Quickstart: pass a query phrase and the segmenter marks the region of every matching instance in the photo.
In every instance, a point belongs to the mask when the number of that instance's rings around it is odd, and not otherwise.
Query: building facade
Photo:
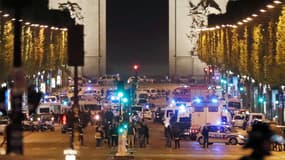
[[[228,0],[169,0],[169,76],[203,76],[203,69],[207,65],[198,59],[196,52],[198,48],[196,44],[198,39],[199,29],[207,25],[207,14],[216,14],[225,13],[225,10]],[[90,77],[106,74],[106,4],[106,0],[49,0],[49,9],[60,9],[60,6],[68,6],[69,8],[73,7],[70,14],[76,18],[76,22],[84,25],[84,49],[85,61],[81,74],[85,76]]]

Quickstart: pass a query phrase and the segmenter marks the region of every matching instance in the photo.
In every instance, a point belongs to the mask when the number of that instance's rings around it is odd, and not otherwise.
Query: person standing
[[[145,143],[148,144],[149,144],[149,128],[147,124],[146,123],[142,126],[144,127],[145,139]]]
[[[127,134],[128,138],[127,136],[128,139],[128,145],[130,148],[134,147],[134,142],[136,130],[134,125],[135,124],[131,123],[129,128],[128,129],[128,133],[127,131],[128,135]]]
[[[139,142],[139,146],[140,148],[144,148],[145,146],[145,140],[146,142],[145,138],[146,132],[145,133],[145,128],[143,123],[140,123],[140,127],[138,129]]]
[[[101,126],[100,125],[96,127],[95,134],[96,143],[96,147],[100,147],[101,146],[101,142],[103,138],[103,132]]]
[[[169,124],[166,124],[165,127],[165,132],[164,130],[166,142],[165,147],[167,148],[171,148],[172,133],[172,132],[171,128]]]
[[[208,126],[204,126],[202,131],[203,139],[203,148],[208,148],[209,133],[209,129]]]
[[[176,123],[173,128],[173,136],[175,144],[175,149],[179,149],[180,147],[180,130],[178,125]]]
[[[112,147],[116,147],[118,144],[118,135],[117,128],[117,124],[113,124],[111,128],[110,135],[111,133],[111,145]]]

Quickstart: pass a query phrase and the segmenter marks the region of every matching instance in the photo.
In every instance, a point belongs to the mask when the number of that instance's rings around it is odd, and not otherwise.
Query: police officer
[[[209,128],[206,126],[204,126],[202,132],[204,143],[203,144],[203,148],[208,148],[209,133]]]

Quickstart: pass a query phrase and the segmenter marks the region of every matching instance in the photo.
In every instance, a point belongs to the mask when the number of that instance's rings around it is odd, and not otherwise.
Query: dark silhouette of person
[[[239,160],[264,160],[265,156],[267,156],[271,154],[270,152],[271,144],[271,138],[273,134],[273,131],[270,129],[269,124],[262,122],[256,122],[252,125],[252,129],[249,133],[249,138],[247,142],[244,146],[244,148],[250,148],[253,150],[251,154],[249,155],[244,156]]]
[[[145,123],[143,123],[144,131],[145,136],[144,134],[145,138],[145,143],[148,144],[149,144],[149,128],[147,124]]]
[[[171,127],[168,123],[167,125],[166,123],[164,132],[165,134],[166,142],[165,147],[170,148],[171,148],[171,144],[172,136],[173,136]]]
[[[146,141],[145,137],[146,133],[146,129],[143,123],[141,121],[139,128],[138,127],[139,142],[139,147],[141,148],[145,148],[146,146]]]
[[[113,124],[111,127],[110,133],[111,137],[111,145],[112,147],[116,147],[118,144],[118,133],[117,128],[118,130],[117,126],[118,128],[117,124]]]
[[[175,149],[181,148],[180,147],[180,130],[178,125],[176,123],[173,128],[173,136],[175,144]]]
[[[208,148],[209,133],[209,129],[208,126],[204,126],[202,130],[203,140],[203,148]]]

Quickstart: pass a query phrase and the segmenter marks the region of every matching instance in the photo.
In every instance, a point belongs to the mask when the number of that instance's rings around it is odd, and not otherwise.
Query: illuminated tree
[[[276,63],[279,65],[284,65],[285,63],[285,42],[284,44],[285,40],[285,5],[282,9],[282,12],[279,18],[279,20],[277,26],[276,40],[277,39],[276,49],[277,47],[276,52],[277,50],[276,55]]]
[[[241,31],[241,33],[239,41],[239,65],[238,63],[239,67],[239,73],[243,75],[249,75],[248,70],[248,58],[249,60],[248,53],[248,45],[247,47],[248,41],[248,31],[247,27],[244,27]]]

